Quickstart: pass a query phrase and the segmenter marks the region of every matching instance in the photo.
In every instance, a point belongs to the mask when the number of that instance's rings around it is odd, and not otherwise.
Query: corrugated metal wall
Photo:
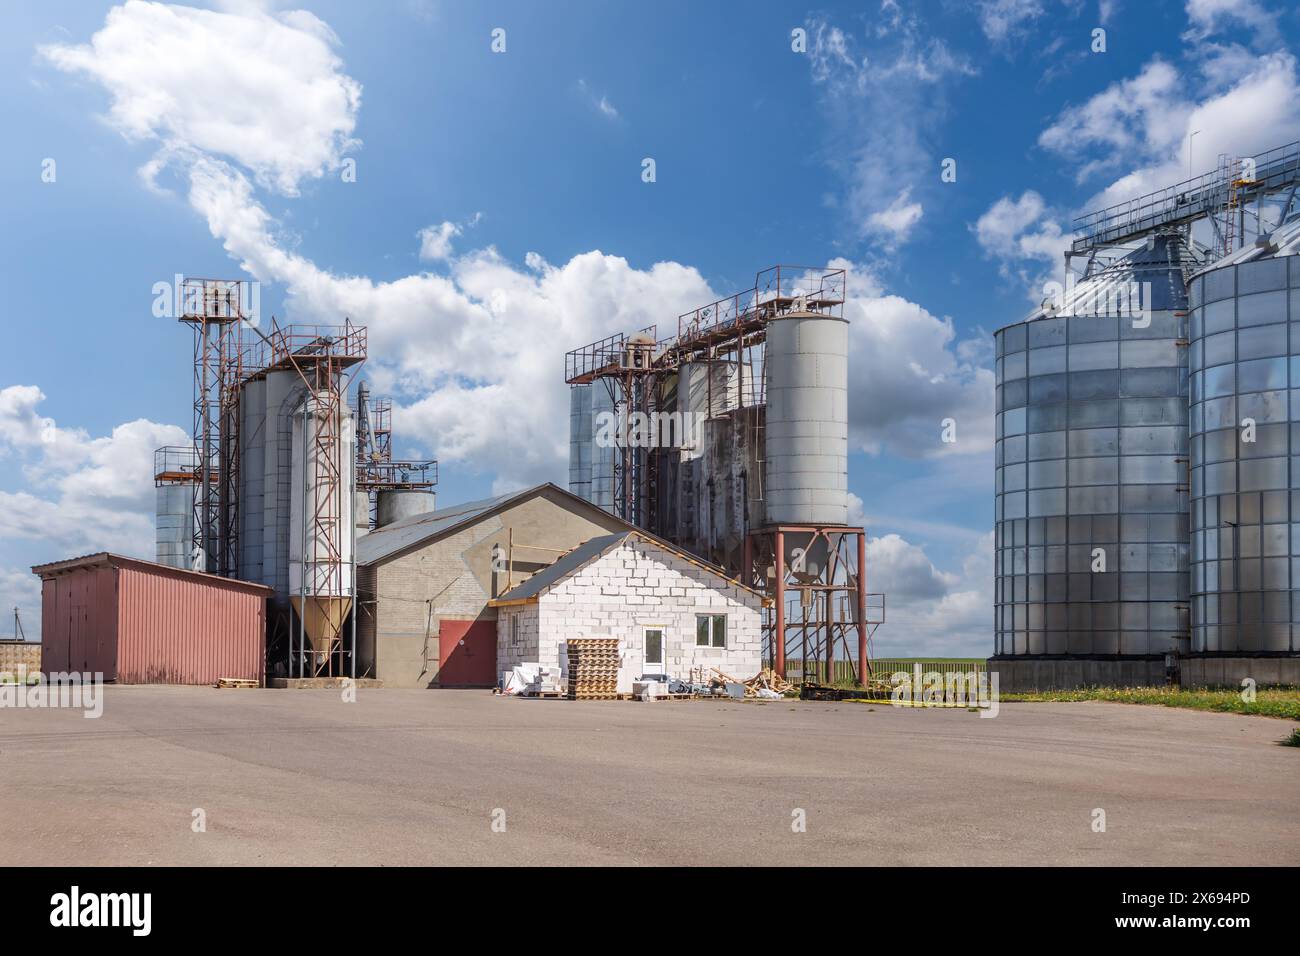
[[[208,684],[224,676],[260,680],[264,677],[265,596],[213,582],[197,581],[130,567],[118,568],[118,681],[126,683]]]
[[[115,611],[114,568],[102,564],[78,569],[75,573],[65,574],[42,581],[42,668],[45,673],[60,672],[102,673],[104,681],[117,679],[116,652],[117,615]]]

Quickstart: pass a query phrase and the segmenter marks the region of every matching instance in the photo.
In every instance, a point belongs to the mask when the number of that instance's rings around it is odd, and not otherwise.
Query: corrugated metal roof
[[[180,577],[197,582],[203,582],[214,586],[270,594],[273,589],[259,583],[181,568],[109,552],[98,552],[31,567],[32,573],[45,578],[77,569],[99,565],[117,567],[132,567],[146,572]]]
[[[1066,289],[1063,302],[1037,307],[1021,320],[1011,323],[1006,328],[1036,320],[1078,316],[1115,315],[1140,307],[1155,311],[1181,311],[1187,308],[1184,265],[1187,254],[1180,238],[1156,234],[1119,259]]]
[[[389,558],[411,547],[449,534],[515,502],[549,491],[556,492],[585,508],[599,510],[596,506],[552,483],[545,483],[524,490],[440,509],[427,513],[408,517],[359,537],[356,542],[357,564],[369,565]]]
[[[1300,254],[1300,215],[1279,225],[1267,238],[1267,244],[1252,243],[1222,258],[1210,263],[1196,273],[1197,276],[1227,266]]]
[[[383,559],[422,541],[437,536],[461,524],[466,523],[516,496],[505,495],[458,505],[408,517],[358,537],[356,542],[357,564],[367,565]]]

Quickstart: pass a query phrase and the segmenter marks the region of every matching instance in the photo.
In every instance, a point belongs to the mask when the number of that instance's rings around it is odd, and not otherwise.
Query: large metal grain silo
[[[848,520],[847,479],[848,394],[847,387],[848,321],[838,317],[808,312],[791,312],[774,318],[767,324],[765,367],[766,412],[765,431],[765,520],[768,525],[845,525]]]
[[[995,458],[996,585],[995,652],[1003,689],[1164,681],[1164,653],[1187,651],[1188,545],[1186,477],[1187,363],[1183,245],[1177,236],[1156,236],[1112,265],[1083,280],[1060,302],[996,333],[997,424]]]
[[[1300,531],[1300,482],[1300,442],[1300,238],[1300,225],[1292,224],[1197,275],[1190,284],[1190,401],[1192,653],[1203,656],[1204,681],[1237,684],[1246,676],[1263,683],[1296,678],[1300,645]]]

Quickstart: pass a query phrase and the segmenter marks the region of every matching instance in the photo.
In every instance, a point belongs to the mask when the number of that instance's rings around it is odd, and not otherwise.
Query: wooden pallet
[[[259,681],[250,679],[234,678],[223,677],[218,679],[214,686],[217,688],[259,688],[261,685]]]

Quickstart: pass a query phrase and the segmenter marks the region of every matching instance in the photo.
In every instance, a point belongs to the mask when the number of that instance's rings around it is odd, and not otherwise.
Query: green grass
[[[1003,702],[1045,702],[1104,701],[1136,704],[1159,705],[1208,711],[1258,715],[1300,721],[1300,688],[1261,689],[1256,692],[1256,700],[1246,703],[1238,690],[1196,690],[1158,687],[1104,688],[1099,687],[1065,691],[1049,691],[1030,693],[1001,693],[998,698]]]
[[[1285,746],[1300,747],[1300,728],[1293,729],[1289,737],[1283,739],[1282,744]]]

